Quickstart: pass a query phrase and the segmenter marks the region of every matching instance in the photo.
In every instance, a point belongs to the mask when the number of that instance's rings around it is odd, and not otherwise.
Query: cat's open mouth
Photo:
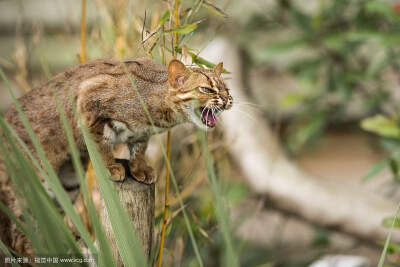
[[[203,123],[205,125],[212,128],[216,126],[217,122],[217,116],[218,111],[207,107],[200,107],[199,112],[200,110],[200,116]]]

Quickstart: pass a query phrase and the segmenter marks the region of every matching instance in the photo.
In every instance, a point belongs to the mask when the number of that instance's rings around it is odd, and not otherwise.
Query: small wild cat
[[[202,128],[215,126],[217,122],[216,114],[232,107],[232,98],[221,76],[222,62],[212,69],[188,68],[178,60],[172,60],[167,68],[151,59],[141,58],[140,59],[121,62],[116,60],[96,60],[86,62],[57,75],[44,85],[29,92],[18,100],[45,152],[54,169],[58,171],[63,164],[70,159],[67,142],[56,106],[55,93],[61,102],[70,122],[76,142],[82,154],[88,154],[74,109],[75,105],[101,153],[113,179],[120,181],[126,178],[124,166],[115,161],[112,152],[112,145],[124,143],[130,147],[129,171],[136,180],[146,183],[155,183],[155,176],[151,167],[146,164],[144,155],[149,138],[153,135],[165,131],[183,122],[191,122]],[[35,150],[14,106],[11,106],[6,114],[6,119],[34,154]],[[2,179],[3,194],[11,193],[8,182]],[[10,197],[7,202],[11,208],[15,209],[14,197]],[[18,251],[16,238],[11,232],[11,242]],[[143,103],[149,113],[144,109]]]

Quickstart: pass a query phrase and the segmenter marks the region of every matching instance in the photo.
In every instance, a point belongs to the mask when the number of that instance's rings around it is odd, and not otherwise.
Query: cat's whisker
[[[219,107],[217,105],[216,108],[218,112],[216,115],[219,116],[221,115],[223,110]]]
[[[249,103],[241,103],[236,102],[232,104],[234,105],[232,106],[244,106],[260,110],[264,108],[260,105],[257,105]]]
[[[257,106],[262,106],[262,105],[254,103],[255,102],[243,101],[239,98],[240,99],[236,98],[235,98],[233,102],[236,103],[242,103],[249,104]]]
[[[243,114],[254,122],[257,122],[257,120],[256,120],[249,115],[248,112],[246,112],[238,108],[234,111],[237,111]]]

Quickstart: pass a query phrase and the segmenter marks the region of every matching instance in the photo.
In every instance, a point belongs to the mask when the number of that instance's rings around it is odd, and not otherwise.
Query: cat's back
[[[165,66],[154,60],[149,58],[140,58],[133,60],[128,60],[123,62],[129,72],[133,74],[137,80],[142,80],[142,81],[156,84],[165,83],[168,78],[168,74],[166,66]]]
[[[35,122],[48,122],[57,117],[56,102],[55,94],[59,97],[60,101],[66,103],[71,97],[78,92],[81,83],[94,77],[100,75],[107,75],[117,77],[126,76],[126,78],[116,80],[126,80],[127,84],[132,77],[139,89],[154,89],[165,83],[168,79],[168,75],[167,68],[158,62],[149,58],[140,58],[132,60],[98,59],[92,60],[82,63],[54,76],[48,81],[42,85],[33,89],[22,96],[17,100],[29,119]],[[14,104],[12,104],[6,114],[6,120],[11,121],[16,120],[18,116]]]

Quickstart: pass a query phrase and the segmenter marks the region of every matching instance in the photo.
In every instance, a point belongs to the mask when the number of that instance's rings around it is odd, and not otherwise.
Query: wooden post
[[[135,231],[142,244],[145,254],[150,261],[150,254],[151,256],[154,227],[155,193],[155,185],[153,184],[149,185],[138,182],[131,177],[122,182],[114,182],[115,189],[130,218]],[[112,228],[109,220],[104,201],[102,198],[100,210],[101,220],[108,238],[109,238],[114,257],[117,261],[117,266],[123,266],[121,258],[118,252],[117,244],[114,239]]]

